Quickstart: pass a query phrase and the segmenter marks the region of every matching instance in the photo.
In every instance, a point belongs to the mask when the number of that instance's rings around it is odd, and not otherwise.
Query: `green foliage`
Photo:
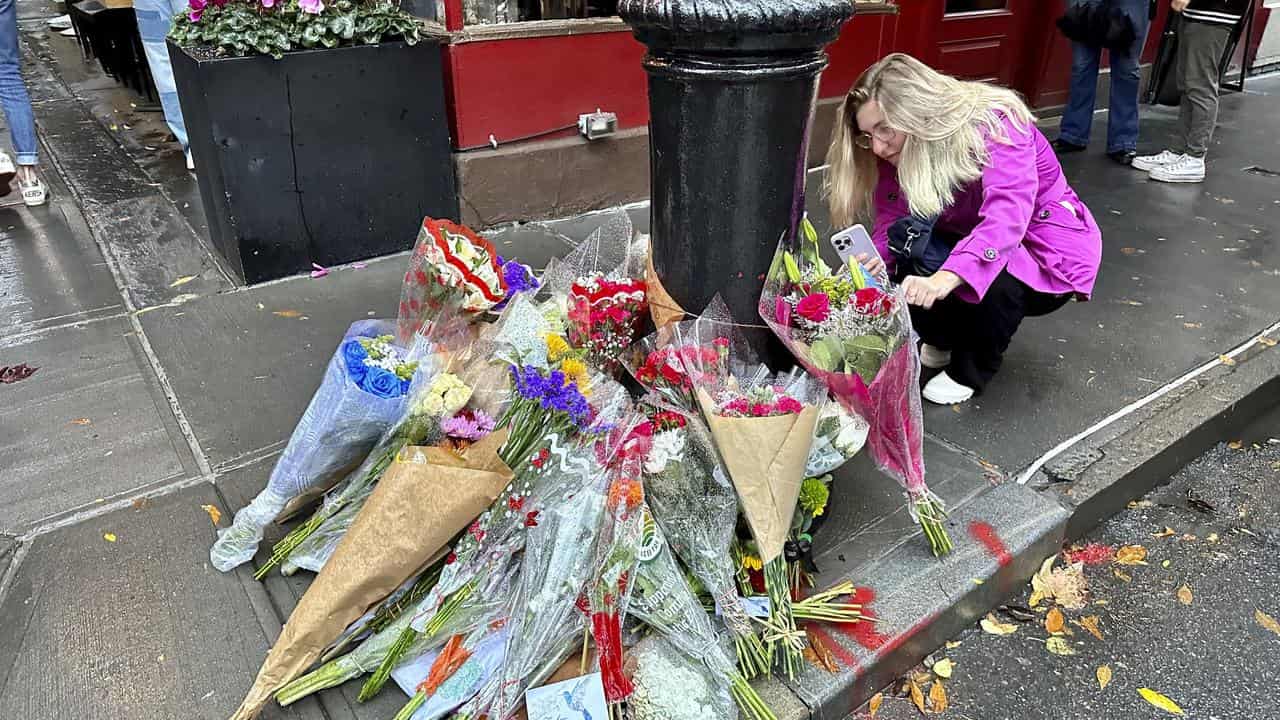
[[[382,0],[365,1],[337,0],[326,4],[320,13],[314,14],[301,10],[297,0],[277,3],[275,7],[265,8],[255,1],[234,0],[220,7],[210,3],[197,20],[193,21],[187,12],[176,16],[169,37],[182,48],[209,47],[222,56],[267,55],[280,60],[287,51],[312,48],[334,48],[344,45],[371,44],[400,39],[411,45],[421,39],[418,20],[397,6]]]

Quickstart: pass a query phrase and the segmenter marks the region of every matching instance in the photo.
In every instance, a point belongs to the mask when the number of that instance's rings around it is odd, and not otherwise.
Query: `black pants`
[[[1004,270],[992,284],[981,302],[976,304],[963,301],[951,295],[927,310],[916,306],[910,307],[913,326],[923,341],[941,350],[951,350],[951,361],[946,371],[953,380],[980,392],[1000,368],[1004,354],[1023,318],[1046,315],[1060,308],[1070,300],[1070,294],[1052,295],[1034,290]]]

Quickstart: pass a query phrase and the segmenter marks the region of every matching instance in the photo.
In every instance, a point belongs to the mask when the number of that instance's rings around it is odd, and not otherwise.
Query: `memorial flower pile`
[[[861,619],[848,582],[809,594],[811,537],[832,504],[830,470],[857,452],[866,423],[857,405],[833,405],[816,373],[772,370],[756,362],[722,303],[714,303],[699,316],[634,340],[647,303],[628,223],[618,218],[540,278],[517,262],[499,258],[483,238],[462,227],[428,221],[408,274],[395,338],[382,327],[352,327],[330,364],[339,370],[312,401],[319,408],[395,403],[337,468],[319,439],[298,447],[290,461],[336,467],[322,475],[333,485],[314,512],[277,545],[258,575],[279,566],[317,571],[233,720],[251,720],[272,698],[284,705],[365,676],[357,701],[368,701],[392,682],[409,696],[395,720],[511,720],[538,685],[584,672],[613,716],[673,720],[687,718],[773,720],[774,715],[748,681],[776,670],[794,676],[809,641],[799,622],[852,622]],[[829,323],[859,302],[856,290],[817,278],[789,296],[785,312],[810,343],[841,335]],[[624,365],[646,392],[640,404],[612,374]],[[888,323],[903,307],[879,297],[866,315]],[[877,364],[859,365],[877,381],[894,368],[892,353]],[[329,423],[334,437],[361,426],[348,419]],[[908,345],[886,330],[887,344]]]
[[[935,555],[945,555],[953,547],[945,529],[945,504],[925,484],[923,453],[923,422],[919,389],[920,363],[913,337],[909,310],[900,287],[880,287],[855,260],[834,270],[819,257],[816,233],[806,219],[797,252],[781,243],[766,279],[759,306],[760,316],[803,366],[829,386],[832,396],[851,412],[860,415],[869,425],[866,444],[880,469],[903,485],[910,513],[920,525]]]

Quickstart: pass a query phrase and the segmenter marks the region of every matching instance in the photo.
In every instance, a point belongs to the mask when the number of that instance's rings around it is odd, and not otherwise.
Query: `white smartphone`
[[[841,231],[832,236],[830,241],[843,263],[857,262],[856,258],[860,255],[865,254],[869,257],[881,258],[871,238],[864,227],[860,224],[856,224],[851,227]],[[883,282],[886,278],[877,276],[876,280]]]

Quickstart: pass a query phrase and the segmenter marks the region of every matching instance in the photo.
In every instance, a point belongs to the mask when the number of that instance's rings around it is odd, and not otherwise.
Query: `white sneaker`
[[[185,158],[186,162],[186,167],[188,171],[193,172],[195,171],[195,165],[194,161],[193,156],[189,149],[184,151]]]
[[[1131,163],[1131,167],[1141,171],[1148,172],[1157,167],[1172,164],[1180,159],[1184,156],[1179,153],[1175,153],[1168,150],[1162,150],[1159,154],[1135,157]]]
[[[5,152],[0,152],[0,197],[8,195],[11,191],[11,184],[13,179],[16,175],[16,168],[11,158]]]
[[[942,350],[927,343],[922,343],[920,350],[920,360],[922,365],[927,368],[934,369],[944,368],[950,363],[951,357],[951,352],[946,350]]]
[[[1153,168],[1149,173],[1150,179],[1170,183],[1197,183],[1203,181],[1205,177],[1205,163],[1203,158],[1197,158],[1188,155],[1184,155],[1173,163]]]
[[[70,28],[73,25],[69,14],[64,14],[56,17],[51,18],[47,21],[47,25],[50,29],[59,30]]]
[[[44,205],[47,201],[47,189],[41,179],[36,176],[31,183],[20,182],[19,184],[22,194],[23,200],[26,206],[33,207]]]
[[[941,405],[954,405],[962,403],[970,399],[974,394],[974,390],[955,381],[944,371],[929,381],[925,386],[922,393],[924,398],[933,403]]]

